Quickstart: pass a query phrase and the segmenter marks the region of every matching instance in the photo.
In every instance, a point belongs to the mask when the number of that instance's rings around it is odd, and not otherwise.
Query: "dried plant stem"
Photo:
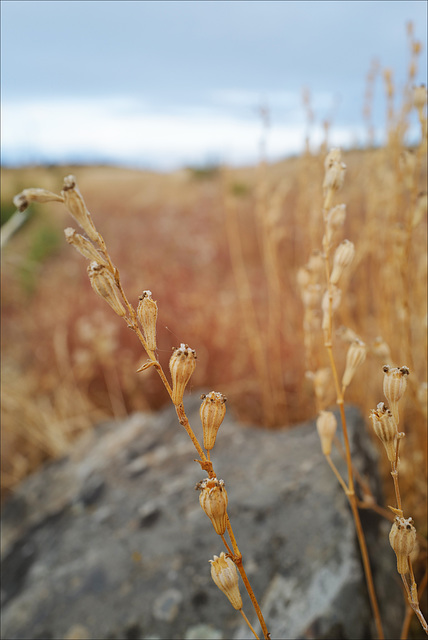
[[[330,455],[325,456],[332,470],[341,486],[345,493],[346,495],[348,491],[348,488],[336,466],[332,460]]]
[[[380,614],[373,579],[366,542],[359,514],[354,485],[352,460],[344,406],[343,390],[340,383],[333,353],[332,336],[333,314],[333,291],[330,276],[330,245],[327,239],[327,224],[325,221],[325,239],[323,243],[325,270],[329,300],[329,309],[328,326],[324,332],[324,343],[328,356],[333,376],[337,399],[340,412],[345,449],[345,454],[348,477],[348,485],[346,486],[342,479],[340,483],[345,492],[351,507],[362,557],[367,586],[377,631],[378,638],[382,640],[384,636]],[[325,198],[323,212],[323,220],[327,221],[327,212],[332,203],[333,189],[329,189]],[[337,475],[329,461],[332,470]]]
[[[245,621],[248,626],[254,635],[257,640],[259,640],[259,637],[249,621],[243,610],[244,609],[241,609],[239,610]]]
[[[400,640],[406,640],[408,635],[411,619],[413,615],[414,610],[408,602],[407,606],[405,618],[403,622],[402,629],[400,637]],[[418,598],[421,598],[427,586],[428,578],[428,570],[426,570],[424,575],[420,583],[418,591]],[[421,624],[423,625],[421,620]]]
[[[88,271],[91,284],[96,293],[102,297],[136,334],[149,359],[137,371],[142,371],[154,366],[164,385],[174,405],[179,422],[183,426],[191,440],[200,458],[195,460],[208,475],[208,479],[213,485],[223,487],[225,482],[217,480],[210,457],[209,450],[215,444],[210,442],[210,447],[205,442],[206,433],[204,427],[204,443],[208,450],[207,456],[191,427],[182,402],[185,387],[193,372],[196,362],[196,353],[185,344],[174,350],[170,360],[172,386],[169,382],[156,356],[156,332],[157,304],[151,298],[151,292],[145,291],[136,310],[129,301],[122,286],[119,271],[112,261],[103,238],[97,230],[77,188],[74,176],[68,176],[64,181],[64,190],[61,196],[36,190],[28,190],[16,197],[21,206],[28,207],[28,194],[35,198],[46,198],[65,202],[66,207],[82,229],[88,234],[88,239],[76,233],[74,229],[69,228],[65,230],[66,238],[85,258],[91,261]],[[241,575],[263,629],[264,638],[268,640],[270,636],[252,589],[242,565],[242,558],[226,512],[227,494],[224,511],[233,552],[224,537],[226,522],[221,533],[221,524],[212,520],[216,532],[221,536],[233,562]],[[214,555],[215,576],[220,571],[227,570],[227,565],[215,564],[218,559]],[[242,610],[241,603],[241,613],[255,637],[259,638]],[[234,594],[232,604],[236,610],[236,594]],[[257,348],[262,349],[261,341],[257,341]],[[224,405],[225,398],[220,394],[216,394],[221,396]],[[258,358],[262,363],[264,358]],[[144,299],[149,305],[145,306]]]
[[[226,226],[233,269],[237,286],[237,290],[249,346],[252,353],[255,369],[256,369],[262,395],[263,410],[268,424],[273,424],[274,418],[272,397],[269,382],[269,375],[265,355],[265,351],[261,337],[261,333],[258,327],[257,318],[252,299],[251,289],[246,271],[241,242],[241,236],[237,219],[236,202],[228,198],[226,209]]]
[[[183,404],[180,404],[175,407],[178,418],[180,423],[185,429],[197,451],[200,457],[202,462],[208,462],[207,458],[204,451],[196,437],[190,425],[189,421],[185,412]],[[212,470],[212,463],[210,463],[211,468]]]
[[[232,545],[234,554],[232,558],[240,574],[253,605],[261,626],[265,640],[269,640],[270,636],[262,613],[259,605],[242,564],[242,555],[237,544],[229,518],[227,520],[227,529]]]

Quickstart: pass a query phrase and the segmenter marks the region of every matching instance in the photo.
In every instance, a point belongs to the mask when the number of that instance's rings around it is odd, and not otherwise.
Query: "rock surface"
[[[156,414],[134,414],[124,421],[103,424],[79,440],[68,457],[49,464],[22,483],[4,507],[2,537],[2,639],[68,638],[115,639],[241,639],[254,637],[211,579],[209,560],[225,548],[202,510],[194,487],[205,475],[193,460],[197,454],[171,407]],[[264,612],[272,638],[372,638],[374,632],[352,517],[345,497],[321,453],[314,423],[306,423],[289,430],[269,431],[236,424],[228,415],[220,430],[212,457],[218,477],[225,480],[229,498],[229,514],[249,577]],[[364,511],[364,520],[387,637],[398,637],[403,610],[401,589],[395,569],[395,558],[388,542],[389,525]],[[358,410],[349,407],[347,414],[355,462],[360,472],[369,476],[373,491],[377,492],[376,456]],[[186,404],[189,420],[198,434],[200,397],[189,397]],[[245,612],[258,631],[259,626],[241,582]],[[343,460],[334,458],[344,474]]]

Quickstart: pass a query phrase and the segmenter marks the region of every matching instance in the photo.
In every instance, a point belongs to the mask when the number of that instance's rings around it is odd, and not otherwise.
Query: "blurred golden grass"
[[[144,289],[152,290],[161,310],[158,325],[160,360],[164,366],[176,341],[189,341],[198,353],[198,366],[192,379],[193,388],[221,388],[240,417],[266,425],[259,378],[246,337],[229,252],[225,223],[233,201],[244,264],[255,306],[257,325],[265,341],[268,366],[273,357],[282,361],[278,408],[269,425],[289,425],[315,414],[312,391],[306,379],[302,326],[303,309],[296,280],[297,271],[306,262],[322,238],[321,209],[322,157],[306,155],[266,168],[263,218],[260,220],[260,169],[225,170],[199,180],[189,170],[166,175],[104,167],[73,168],[96,224],[102,227],[112,255],[120,268],[125,288],[135,301]],[[42,226],[60,234],[68,222],[59,203],[42,206],[4,249],[2,274],[3,486],[6,490],[48,456],[62,454],[76,433],[106,416],[160,407],[166,400],[162,387],[154,374],[134,375],[142,355],[128,334],[92,292],[78,256],[63,241],[38,261],[31,259],[33,242]],[[341,195],[348,204],[344,236],[353,240],[358,252],[350,273],[346,305],[341,306],[337,323],[351,327],[370,344],[380,334],[390,346],[397,363],[406,358],[406,322],[401,308],[404,292],[409,300],[413,380],[426,382],[426,217],[414,232],[408,261],[409,289],[405,292],[397,255],[402,249],[403,212],[397,208],[396,170],[386,149],[345,153],[347,180]],[[68,167],[2,169],[3,198],[7,203],[22,187],[32,185],[58,191]],[[355,402],[367,414],[381,396],[378,371],[383,362],[372,356],[349,389],[348,402]],[[269,284],[260,241],[260,223],[267,224],[276,261],[279,324],[266,343]],[[422,435],[421,419],[415,421],[411,405],[412,428],[420,448]],[[27,272],[33,274],[33,287],[25,286]],[[338,359],[346,357],[345,343]]]

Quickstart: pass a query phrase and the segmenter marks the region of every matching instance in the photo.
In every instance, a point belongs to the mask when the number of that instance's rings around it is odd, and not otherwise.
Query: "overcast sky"
[[[128,165],[162,168],[221,161],[239,163],[257,160],[261,125],[256,107],[267,103],[271,111],[271,129],[267,155],[272,159],[302,150],[306,129],[302,98],[303,86],[311,90],[316,123],[313,133],[314,143],[320,140],[319,124],[326,118],[332,118],[332,145],[364,144],[366,136],[362,114],[366,77],[372,61],[376,57],[382,66],[392,68],[398,85],[404,83],[409,57],[405,23],[413,21],[415,37],[424,45],[416,81],[426,83],[427,1],[238,1],[70,1],[1,1],[2,27],[2,160],[4,164],[103,160]],[[383,86],[379,79],[375,91],[376,117],[380,137],[384,115]]]

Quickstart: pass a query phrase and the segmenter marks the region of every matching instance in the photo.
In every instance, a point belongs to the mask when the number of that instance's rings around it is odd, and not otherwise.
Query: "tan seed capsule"
[[[372,347],[372,351],[376,356],[380,358],[384,361],[387,360],[391,361],[392,360],[391,356],[391,352],[389,346],[381,336],[375,337]]]
[[[189,346],[182,343],[179,348],[175,348],[170,360],[169,365],[172,378],[173,387],[172,392],[172,400],[175,406],[182,403],[185,388],[196,366],[196,352],[188,347]]]
[[[343,272],[351,263],[354,257],[355,253],[355,248],[353,243],[348,240],[344,240],[337,248],[334,255],[333,264],[333,269],[330,278],[331,284],[337,284]]]
[[[320,439],[321,443],[322,451],[324,455],[330,455],[331,453],[332,442],[337,428],[337,421],[333,413],[328,411],[321,411],[317,419],[316,424],[317,429]]]
[[[382,401],[378,404],[376,409],[371,411],[370,416],[374,431],[385,447],[388,459],[391,462],[395,462],[396,458],[396,443],[398,435],[397,426],[392,414]]]
[[[325,200],[324,205],[324,209],[328,210],[330,208],[334,192],[338,191],[343,185],[345,176],[346,166],[345,164],[341,162],[341,153],[340,149],[332,149],[327,155],[325,162],[325,175],[323,183],[323,187]]]
[[[304,303],[305,308],[314,308],[319,306],[321,300],[321,296],[322,290],[320,284],[310,284],[301,290],[301,294],[303,305]]]
[[[119,316],[123,317],[127,314],[118,295],[114,279],[110,272],[102,265],[94,261],[89,266],[87,270],[92,287],[96,293],[106,301]]]
[[[104,266],[108,264],[97,250],[89,240],[83,236],[77,233],[75,229],[69,227],[64,230],[66,241],[70,244],[82,255],[87,259],[94,261]]]
[[[396,554],[397,560],[397,570],[402,576],[409,572],[408,561],[408,557],[412,553],[416,540],[416,530],[413,525],[413,521],[411,517],[407,519],[402,517],[396,516],[389,535],[389,539],[391,546]]]
[[[215,478],[207,478],[196,485],[195,488],[200,490],[199,500],[201,506],[210,519],[217,534],[222,535],[225,533],[227,521],[227,510],[228,498],[223,479],[222,481]]]
[[[64,186],[61,195],[63,196],[65,205],[69,212],[93,242],[98,242],[99,236],[82,196],[77,186],[75,177],[69,174],[64,180]]]
[[[226,397],[221,393],[212,391],[207,395],[202,395],[201,398],[203,401],[200,408],[200,414],[203,430],[204,446],[206,450],[211,450],[214,446],[218,430],[225,416],[226,410]]]
[[[213,580],[217,586],[228,598],[235,610],[241,610],[243,605],[238,584],[238,575],[236,567],[231,558],[227,557],[224,552],[220,552],[220,557],[214,555],[213,560],[210,560],[211,566],[211,575]]]
[[[422,111],[427,103],[427,88],[423,83],[419,86],[414,87],[413,92],[413,103],[415,107],[418,111]]]
[[[13,202],[16,207],[19,211],[24,211],[28,207],[30,203],[34,202],[39,203],[44,203],[52,201],[64,202],[64,198],[61,196],[41,188],[29,188],[24,190],[13,198]]]
[[[143,330],[144,337],[146,341],[149,350],[155,351],[157,347],[156,342],[156,325],[158,309],[156,301],[153,300],[151,296],[151,291],[147,290],[139,297],[139,303],[137,309],[137,313],[138,319]]]
[[[384,365],[383,368],[384,373],[383,388],[384,394],[387,399],[391,409],[392,413],[397,424],[399,423],[399,417],[398,404],[406,389],[407,385],[407,377],[410,372],[408,366],[403,366],[399,368],[395,367],[391,367],[388,365]]]
[[[347,353],[346,360],[346,366],[345,371],[343,375],[342,382],[342,387],[344,388],[348,387],[359,365],[365,361],[367,350],[367,348],[364,342],[358,339],[351,343]]]
[[[319,369],[315,373],[309,372],[306,374],[308,378],[312,379],[314,387],[314,392],[318,402],[318,406],[323,407],[327,406],[332,398],[332,391],[334,388],[331,369],[327,367]]]

